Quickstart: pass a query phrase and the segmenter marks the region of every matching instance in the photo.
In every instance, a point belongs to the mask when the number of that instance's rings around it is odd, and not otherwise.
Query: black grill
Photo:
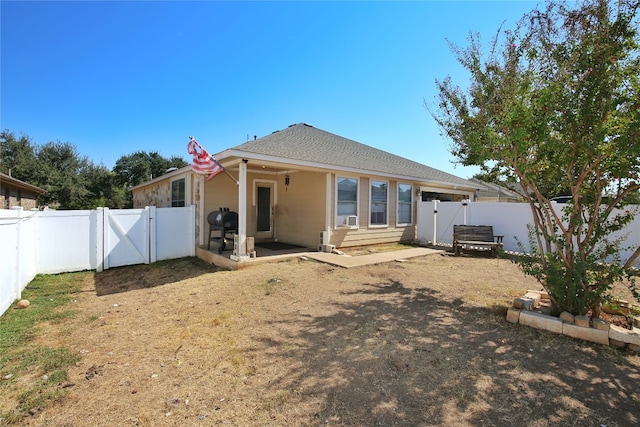
[[[221,240],[221,244],[217,251],[221,253],[226,249],[226,238],[228,233],[238,232],[238,213],[229,210],[229,208],[220,208],[220,210],[209,213],[207,219],[209,226],[209,230],[208,249],[210,249],[211,240]],[[219,236],[213,237],[214,233],[219,233]]]

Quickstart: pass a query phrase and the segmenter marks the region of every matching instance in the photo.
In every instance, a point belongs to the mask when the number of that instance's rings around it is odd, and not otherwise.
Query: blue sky
[[[519,18],[539,4],[528,1],[320,2],[186,2],[120,1],[16,2],[0,1],[1,27],[0,128],[30,136],[36,145],[52,141],[71,142],[82,155],[111,169],[119,157],[141,150],[188,158],[185,147],[191,134],[212,154],[294,124],[302,122],[469,179],[479,169],[454,166],[448,146],[422,102],[435,102],[435,80],[451,75],[457,84],[466,85],[469,79],[451,54],[446,39],[466,47],[469,31],[479,32],[487,44],[501,24],[512,29]]]

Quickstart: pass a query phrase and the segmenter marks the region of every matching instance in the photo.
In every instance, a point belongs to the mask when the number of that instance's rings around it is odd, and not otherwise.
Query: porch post
[[[238,195],[239,199],[238,210],[238,241],[237,250],[234,250],[235,260],[240,260],[248,258],[246,247],[247,210],[247,161],[243,159],[239,164],[239,184],[238,182],[239,190]]]
[[[197,209],[196,216],[198,223],[198,237],[198,245],[202,247],[205,243],[205,235],[208,231],[205,224],[207,214],[205,211],[205,175],[197,175],[197,180],[199,199],[196,200],[196,205]]]
[[[328,238],[324,244],[331,244],[331,235],[333,211],[332,206],[332,174],[327,172],[326,177],[326,184],[325,207],[325,230],[327,234]]]

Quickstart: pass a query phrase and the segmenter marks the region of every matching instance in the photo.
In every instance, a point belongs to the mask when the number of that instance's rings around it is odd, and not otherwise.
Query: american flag
[[[192,166],[192,170],[197,173],[208,174],[207,181],[211,179],[218,174],[224,171],[224,167],[199,144],[194,137],[190,137],[190,140],[187,146],[188,153],[193,156]]]

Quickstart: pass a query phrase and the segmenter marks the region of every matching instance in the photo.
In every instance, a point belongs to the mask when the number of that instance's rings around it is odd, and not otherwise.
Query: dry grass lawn
[[[42,325],[34,341],[49,346],[63,346],[82,356],[63,385],[68,391],[65,398],[24,419],[24,426],[410,426],[623,426],[640,425],[640,356],[505,322],[504,315],[513,298],[540,286],[506,259],[436,255],[348,270],[300,258],[233,271],[221,271],[192,258],[84,274],[84,288],[74,303],[80,314],[56,324]],[[1,388],[2,411],[16,401],[7,388]],[[44,374],[34,366],[34,379]]]

